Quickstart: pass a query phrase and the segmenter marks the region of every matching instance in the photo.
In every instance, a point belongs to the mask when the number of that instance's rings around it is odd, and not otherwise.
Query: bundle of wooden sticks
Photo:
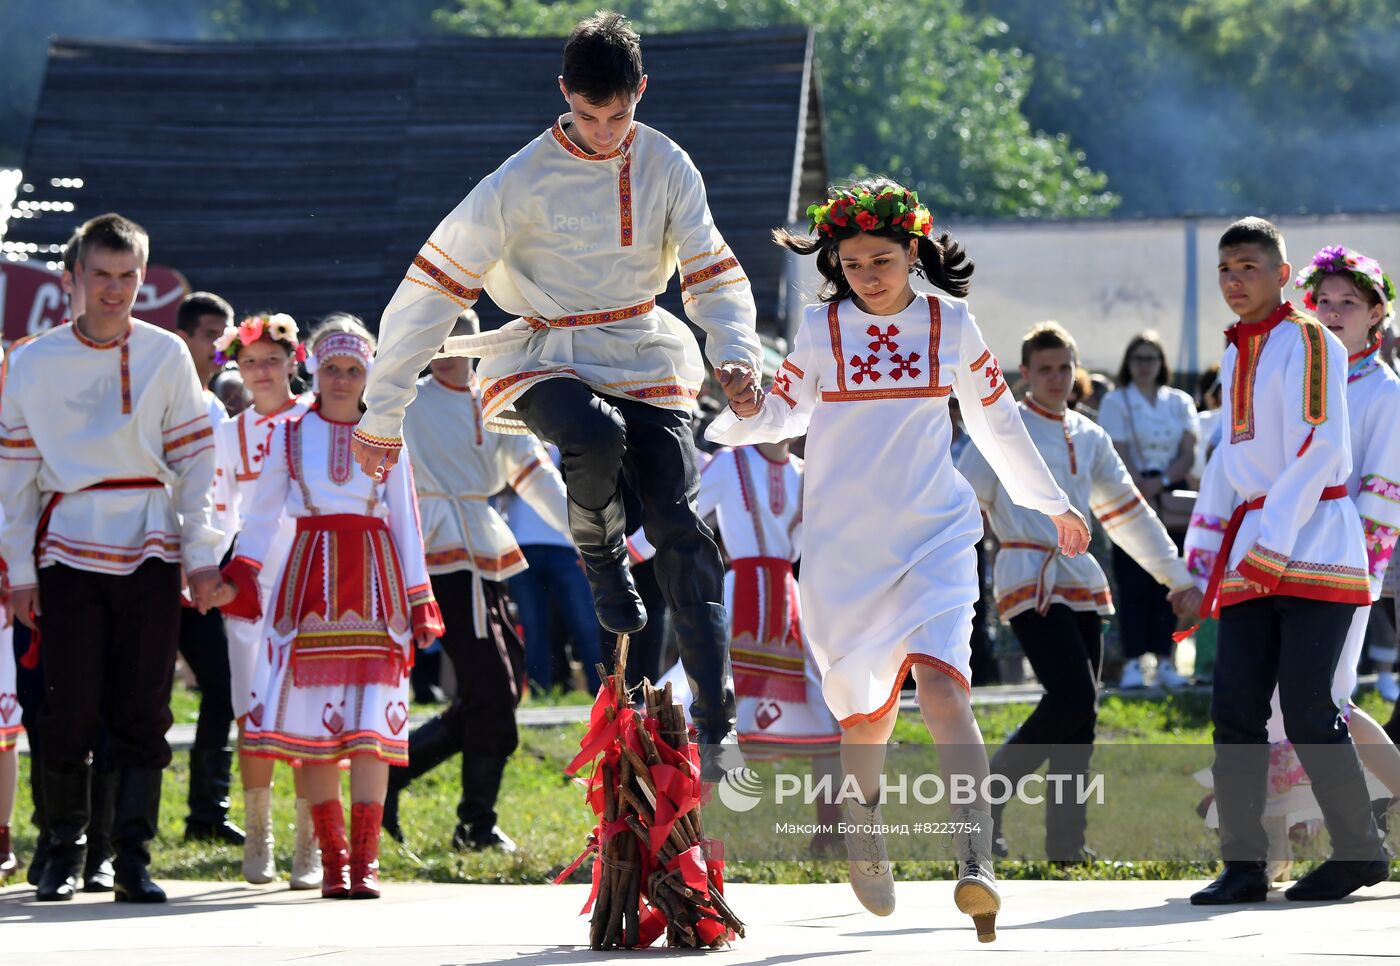
[[[744,925],[732,911],[723,895],[722,846],[704,835],[700,805],[698,750],[690,742],[683,708],[673,701],[670,686],[659,690],[645,680],[640,688],[641,710],[634,710],[625,685],[626,637],[619,637],[616,670],[610,678],[600,666],[600,676],[608,681],[595,704],[592,727],[573,769],[592,759],[596,761],[588,798],[600,821],[590,836],[588,852],[595,856],[590,945],[595,950],[648,947],[664,932],[668,947],[719,948],[744,935]]]

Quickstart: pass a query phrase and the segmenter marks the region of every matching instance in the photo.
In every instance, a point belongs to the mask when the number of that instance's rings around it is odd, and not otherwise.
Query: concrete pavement
[[[1185,898],[1200,882],[1060,882],[1018,881],[1003,883],[1004,904],[997,943],[979,946],[969,920],[952,907],[952,882],[901,883],[898,910],[885,920],[863,912],[846,885],[731,885],[731,904],[750,929],[730,950],[702,954],[720,964],[876,963],[882,966],[972,961],[972,957],[1039,964],[1228,962],[1325,962],[1337,965],[1395,955],[1400,946],[1400,883],[1385,883],[1345,902],[1320,905],[1287,904],[1277,892],[1264,904],[1215,911],[1191,907]],[[70,904],[34,904],[31,888],[0,889],[0,961],[33,966],[139,963],[146,966],[311,963],[333,966],[510,963],[519,966],[650,961],[680,957],[659,949],[643,953],[594,953],[587,948],[587,920],[577,915],[586,891],[582,886],[497,886],[388,883],[380,902],[324,901],[278,887],[189,881],[165,883],[173,899],[168,905],[142,908],[114,904],[109,897],[82,896]]]

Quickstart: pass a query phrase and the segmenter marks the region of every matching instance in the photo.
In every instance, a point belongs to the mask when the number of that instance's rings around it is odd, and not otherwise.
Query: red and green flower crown
[[[861,231],[874,231],[887,228],[905,231],[916,237],[929,236],[934,223],[930,211],[919,202],[917,193],[893,186],[888,186],[875,193],[864,190],[839,191],[825,203],[811,205],[807,210],[811,232],[834,237],[837,229],[849,227],[853,222]]]

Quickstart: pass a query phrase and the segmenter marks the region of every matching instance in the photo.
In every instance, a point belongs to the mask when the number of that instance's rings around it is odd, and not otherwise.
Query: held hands
[[[40,615],[39,596],[37,586],[19,589],[13,589],[10,593],[9,605],[6,612],[5,627],[12,627],[13,620],[17,618],[23,625],[31,630],[37,630],[37,619]]]
[[[1178,629],[1183,629],[1198,622],[1200,610],[1204,600],[1204,594],[1194,586],[1187,586],[1172,592],[1168,595],[1168,601],[1171,605],[1178,622]]]
[[[187,577],[192,601],[201,614],[206,614],[211,609],[232,601],[234,595],[230,592],[225,600],[223,593],[224,589],[232,590],[231,586],[224,583],[218,571],[213,569]]]
[[[414,630],[413,635],[413,639],[416,646],[419,650],[425,650],[430,647],[438,637],[428,628],[421,627]]]
[[[1090,534],[1088,526],[1078,511],[1072,507],[1064,513],[1051,517],[1057,531],[1058,548],[1065,557],[1077,556],[1087,550],[1090,542]]]
[[[741,418],[748,418],[758,413],[762,407],[763,395],[752,370],[745,366],[737,364],[726,364],[717,370],[717,377],[733,411]]]
[[[358,438],[351,436],[352,456],[363,472],[377,482],[383,482],[398,460],[398,450],[374,446]]]

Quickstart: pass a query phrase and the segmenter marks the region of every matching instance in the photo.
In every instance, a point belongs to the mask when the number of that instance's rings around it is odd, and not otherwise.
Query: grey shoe
[[[992,817],[986,812],[964,807],[955,810],[953,814],[955,852],[958,863],[959,878],[954,890],[954,900],[959,910],[972,917],[979,941],[986,943],[995,941],[995,919],[1001,907],[1001,898],[995,884],[992,861]]]
[[[847,827],[845,835],[850,883],[858,899],[867,910],[878,916],[889,916],[894,912],[896,903],[894,881],[882,829],[884,823],[879,804],[872,806],[848,800],[845,804]]]

